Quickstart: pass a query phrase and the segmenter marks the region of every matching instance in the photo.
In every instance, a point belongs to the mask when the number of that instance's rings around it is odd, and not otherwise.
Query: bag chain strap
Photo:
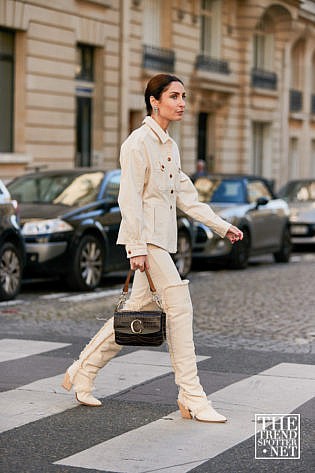
[[[124,305],[127,300],[129,289],[129,285],[131,276],[133,272],[133,270],[129,270],[128,274],[125,281],[121,295],[116,306],[116,311],[118,311],[122,305]],[[154,284],[147,268],[145,268],[145,272],[149,283],[151,293],[153,302],[155,302],[159,308],[163,311],[162,302],[159,296],[156,291]]]

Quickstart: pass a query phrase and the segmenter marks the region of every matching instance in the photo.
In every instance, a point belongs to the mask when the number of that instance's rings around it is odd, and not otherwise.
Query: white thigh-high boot
[[[69,391],[73,385],[78,402],[85,405],[94,407],[101,406],[102,403],[91,394],[94,387],[93,382],[99,370],[121,350],[122,346],[115,343],[115,339],[113,325],[113,316],[104,325],[91,340],[81,353],[78,360],[73,363],[68,369],[65,375],[62,386]]]
[[[163,292],[163,301],[166,313],[167,323],[167,340],[172,364],[175,375],[175,381],[179,388],[178,404],[183,418],[191,418],[205,422],[226,422],[226,418],[215,411],[207,397],[200,383],[197,371],[195,349],[193,339],[192,317],[193,313],[192,305],[188,287],[189,281],[185,280],[178,284],[166,287]]]

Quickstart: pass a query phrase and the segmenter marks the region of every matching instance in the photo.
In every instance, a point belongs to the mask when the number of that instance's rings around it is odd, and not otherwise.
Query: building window
[[[7,30],[0,29],[0,108],[2,117],[0,129],[0,152],[13,152],[13,142],[14,138],[13,134],[14,124],[14,33]]]
[[[92,82],[94,77],[94,48],[90,46],[79,44],[76,50],[76,79],[86,81]]]
[[[143,5],[144,10],[143,29],[143,67],[146,69],[152,69],[157,71],[170,73],[174,72],[175,66],[175,54],[173,50],[168,47],[170,42],[166,39],[170,36],[167,32],[167,22],[163,20],[163,29],[161,22],[163,18],[162,13],[162,4],[161,0],[144,0]],[[163,14],[166,15],[169,13],[163,10]]]
[[[297,112],[302,111],[303,107],[303,86],[305,70],[304,62],[305,50],[305,40],[299,40],[292,49],[291,58],[290,90],[290,94],[289,98],[290,104],[290,112]]]
[[[270,123],[260,122],[252,122],[252,172],[255,174],[264,176],[269,178],[272,176],[271,161],[271,128]]]
[[[141,126],[143,119],[143,111],[137,110],[130,110],[129,115],[129,134],[136,129]]]
[[[291,179],[295,179],[299,177],[299,169],[298,148],[298,138],[294,137],[291,137],[289,143],[289,161],[288,178]]]
[[[90,46],[80,44],[77,46],[76,55],[77,60],[76,67],[76,153],[75,162],[76,166],[91,166],[92,156],[92,118],[93,114],[94,68],[94,48]]]
[[[203,0],[201,4],[200,17],[200,52],[197,56],[195,66],[197,70],[202,70],[222,74],[229,74],[230,70],[228,62],[220,59],[221,55],[221,0]]]
[[[159,47],[161,46],[161,0],[145,0],[143,3],[144,12],[143,31],[143,43],[148,46]]]
[[[272,19],[266,14],[258,24],[255,32],[253,38],[253,68],[258,69],[269,71],[273,71],[274,67],[274,35],[273,31],[274,27]]]
[[[315,140],[314,138],[311,142],[311,163],[310,172],[310,176],[315,176]]]
[[[315,54],[314,52],[312,60],[311,79],[311,101],[311,114],[314,114],[315,116]]]
[[[197,132],[198,139],[197,144],[197,159],[205,161],[207,172],[214,172],[215,168],[215,138],[214,134],[215,130],[214,115],[209,113],[201,112],[198,117]]]
[[[253,58],[252,60],[253,64],[251,80],[252,78],[252,86],[262,88],[274,90],[277,88],[277,75],[273,72],[274,68],[274,32],[273,34],[274,25],[272,19],[266,14],[258,24],[253,37]]]
[[[220,58],[221,40],[221,0],[202,0],[201,3],[200,17],[201,21],[200,38],[200,53],[203,55],[212,57],[216,58]]]

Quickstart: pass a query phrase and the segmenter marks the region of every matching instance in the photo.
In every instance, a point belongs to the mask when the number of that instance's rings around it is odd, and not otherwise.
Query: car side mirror
[[[261,206],[267,205],[269,201],[269,199],[265,197],[259,197],[258,199],[257,197],[256,204],[256,208],[260,207]]]

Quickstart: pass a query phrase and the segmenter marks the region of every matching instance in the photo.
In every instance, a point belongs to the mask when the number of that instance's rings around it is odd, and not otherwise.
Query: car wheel
[[[291,240],[290,231],[288,227],[286,227],[283,232],[280,250],[276,252],[273,254],[275,262],[280,263],[285,263],[289,262],[291,254],[292,249],[292,245]]]
[[[191,268],[192,260],[192,248],[190,236],[184,231],[180,230],[178,234],[177,253],[173,257],[175,264],[180,275],[183,278],[188,274]]]
[[[9,300],[14,298],[19,292],[21,286],[22,276],[22,262],[21,255],[18,249],[11,242],[7,242],[3,244],[0,250],[0,300]]]
[[[93,235],[86,235],[80,240],[74,255],[72,269],[68,277],[68,284],[73,289],[87,291],[95,289],[100,283],[103,274],[104,264],[104,251],[101,240]]]
[[[229,264],[230,268],[235,269],[244,269],[248,266],[248,262],[250,253],[250,239],[248,231],[244,230],[243,233],[243,239],[233,244],[231,252],[229,258]]]

